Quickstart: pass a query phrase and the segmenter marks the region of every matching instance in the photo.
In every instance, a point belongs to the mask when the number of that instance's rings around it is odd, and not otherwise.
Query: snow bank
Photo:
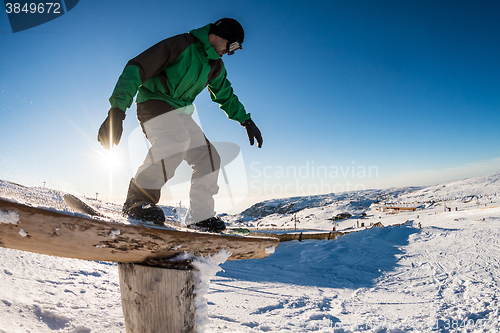
[[[210,322],[208,316],[207,297],[210,287],[210,281],[217,273],[223,269],[218,266],[223,263],[230,257],[231,253],[225,250],[223,250],[212,256],[208,255],[205,257],[201,256],[194,259],[193,264],[196,270],[195,276],[196,294],[195,299],[196,319],[197,333],[205,332],[205,328]]]
[[[17,223],[19,220],[19,215],[17,211],[7,211],[7,212],[0,210],[0,223],[10,224],[14,224],[17,225]]]
[[[210,280],[215,277],[216,273],[223,270],[220,266],[222,264],[232,255],[228,250],[222,250],[214,255],[200,256],[195,256],[191,253],[185,252],[171,260],[173,261],[180,260],[178,261],[193,259],[192,264],[195,269],[194,275],[195,293],[195,316],[196,314],[195,322],[198,333],[203,333],[210,322],[208,315],[207,296],[210,289]]]

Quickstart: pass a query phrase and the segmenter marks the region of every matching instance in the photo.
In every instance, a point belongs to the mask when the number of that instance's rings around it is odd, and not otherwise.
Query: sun
[[[111,169],[122,166],[121,165],[120,161],[120,157],[116,150],[110,149],[112,150],[107,150],[100,154],[101,156],[101,163]]]

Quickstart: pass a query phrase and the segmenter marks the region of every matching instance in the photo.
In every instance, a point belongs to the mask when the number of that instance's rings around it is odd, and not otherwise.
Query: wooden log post
[[[130,263],[118,263],[122,305],[127,333],[195,333],[195,288],[192,269],[180,269],[153,267]]]

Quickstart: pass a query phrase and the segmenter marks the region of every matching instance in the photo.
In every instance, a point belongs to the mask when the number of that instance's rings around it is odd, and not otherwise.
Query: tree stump
[[[194,303],[195,289],[193,278],[193,271],[189,269],[179,269],[144,266],[139,264],[118,263],[122,304],[127,333],[195,333],[195,307]]]

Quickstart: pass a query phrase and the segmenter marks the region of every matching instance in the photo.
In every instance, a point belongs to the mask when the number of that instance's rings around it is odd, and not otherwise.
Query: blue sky
[[[103,150],[96,139],[98,129],[109,109],[108,99],[127,61],[162,39],[197,28],[223,17],[232,17],[241,21],[246,33],[243,50],[224,59],[235,92],[263,133],[264,148],[249,147],[244,129],[225,115],[204,91],[195,102],[202,127],[212,142],[232,142],[241,147],[240,164],[235,166],[247,183],[246,199],[237,205],[236,210],[242,210],[252,203],[267,198],[300,195],[310,195],[343,190],[428,185],[500,171],[500,120],[500,2],[495,1],[177,1],[81,0],[73,10],[49,23],[13,34],[6,14],[0,14],[0,178],[32,186],[42,185],[71,192],[122,201],[133,173],[128,139],[138,126],[134,106],[127,111],[122,142],[115,150],[120,164],[110,167],[102,161]],[[166,194],[162,203],[171,204],[175,201]]]

